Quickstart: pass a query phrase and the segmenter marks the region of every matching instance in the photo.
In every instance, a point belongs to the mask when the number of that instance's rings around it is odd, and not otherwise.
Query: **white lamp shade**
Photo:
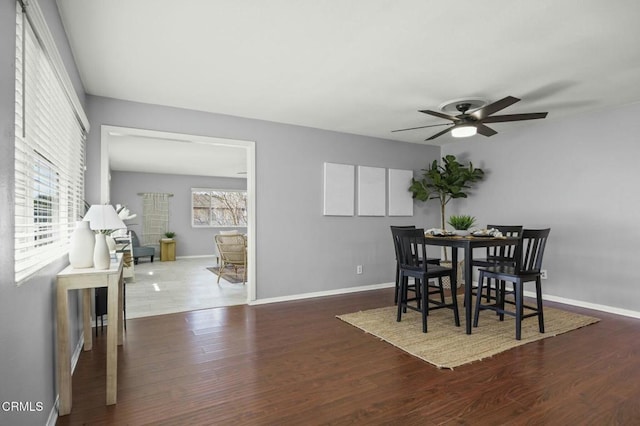
[[[475,126],[469,125],[466,125],[462,126],[458,126],[454,128],[453,128],[451,132],[453,137],[459,138],[464,137],[469,137],[474,135],[477,134],[477,129]]]
[[[92,205],[83,219],[90,222],[90,228],[93,230],[112,230],[126,228],[126,226],[120,218],[112,205]]]

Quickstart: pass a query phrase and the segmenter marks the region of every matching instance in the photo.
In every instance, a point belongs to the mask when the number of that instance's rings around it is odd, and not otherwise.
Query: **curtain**
[[[160,240],[168,230],[168,222],[169,218],[168,209],[169,198],[171,194],[161,193],[143,193],[143,226],[142,245],[158,245]]]

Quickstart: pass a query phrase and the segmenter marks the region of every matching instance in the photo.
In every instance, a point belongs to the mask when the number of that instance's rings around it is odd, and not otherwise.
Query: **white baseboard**
[[[368,291],[394,287],[394,282],[385,283],[331,290],[269,298],[255,300],[248,303],[250,305],[257,305],[306,299],[311,298],[345,294],[364,291]],[[599,304],[550,295],[543,295],[543,300],[546,300],[563,304],[595,310],[628,317],[636,318],[640,319],[640,312]],[[528,297],[535,297],[535,292],[531,291],[525,291],[524,295]]]
[[[55,426],[57,422],[58,416],[59,399],[59,395],[57,394],[56,393],[56,398],[53,405],[47,420],[46,422],[46,426]]]
[[[615,307],[577,300],[556,296],[543,294],[543,300],[546,300],[563,304],[610,313],[613,314],[629,317],[640,319],[640,312]],[[536,298],[535,292],[531,291],[525,291],[524,296]]]
[[[618,315],[640,319],[640,312],[610,306],[566,298],[558,296],[543,294],[542,297],[545,300],[562,304],[600,311]],[[524,290],[524,296],[532,298],[536,297],[535,291],[530,291]],[[477,286],[478,282],[474,281],[474,286]],[[511,287],[507,286],[508,290]]]
[[[273,303],[306,299],[311,298],[328,296],[352,293],[356,292],[376,290],[386,288],[395,287],[394,281],[389,283],[385,283],[354,287],[337,289],[324,291],[291,295],[271,298],[259,299],[249,302],[249,305],[257,305]]]
[[[205,255],[199,255],[181,256],[176,256],[176,259],[186,259],[205,258],[216,258],[216,256],[214,255],[209,254]]]

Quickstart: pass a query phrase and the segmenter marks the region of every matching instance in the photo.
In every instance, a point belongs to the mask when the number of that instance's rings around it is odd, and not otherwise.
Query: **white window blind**
[[[15,195],[15,279],[17,283],[68,252],[70,235],[74,228],[76,220],[80,220],[84,212],[85,126],[80,118],[84,116],[72,99],[67,82],[61,76],[68,77],[58,64],[59,58],[56,50],[45,41],[51,38],[47,28],[39,28],[39,10],[35,11],[37,16],[32,20],[32,10],[26,16],[19,2],[17,6],[16,45]]]

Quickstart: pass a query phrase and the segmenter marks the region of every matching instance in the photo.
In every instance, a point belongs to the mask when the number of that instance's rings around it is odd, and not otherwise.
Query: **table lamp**
[[[90,229],[98,232],[95,237],[94,260],[94,268],[100,270],[108,269],[111,261],[110,256],[109,249],[106,242],[106,231],[112,231],[116,229],[126,228],[126,226],[120,218],[112,205],[92,205],[83,219],[90,222]]]

